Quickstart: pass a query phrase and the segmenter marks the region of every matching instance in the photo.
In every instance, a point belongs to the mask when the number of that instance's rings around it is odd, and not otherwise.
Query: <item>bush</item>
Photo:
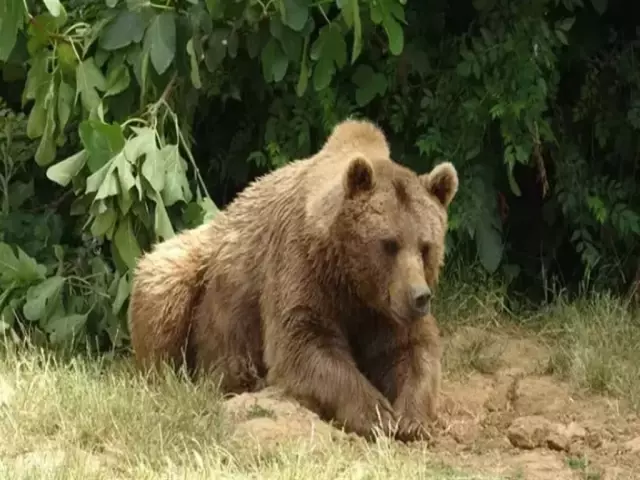
[[[485,273],[508,281],[511,289],[545,301],[556,288],[608,288],[622,293],[640,283],[640,211],[638,162],[640,118],[640,80],[636,68],[636,12],[603,0],[535,0],[527,3],[496,0],[407,2],[403,0],[285,0],[278,2],[255,0],[143,0],[67,1],[6,0],[0,7],[0,67],[2,71],[0,205],[0,330],[27,331],[55,345],[119,348],[127,345],[126,313],[132,268],[140,254],[155,243],[211,218],[253,177],[317,150],[334,124],[351,114],[375,119],[388,132],[395,158],[422,173],[441,160],[452,160],[460,171],[461,191],[452,208],[448,256],[456,266],[478,261]]]

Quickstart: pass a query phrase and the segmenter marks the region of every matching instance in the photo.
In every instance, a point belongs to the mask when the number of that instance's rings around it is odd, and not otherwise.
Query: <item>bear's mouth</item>
[[[419,313],[412,311],[399,312],[399,311],[391,306],[389,310],[389,315],[394,322],[400,326],[404,327],[412,325],[419,321],[423,318],[431,314],[431,304],[429,301],[429,304],[424,311]]]

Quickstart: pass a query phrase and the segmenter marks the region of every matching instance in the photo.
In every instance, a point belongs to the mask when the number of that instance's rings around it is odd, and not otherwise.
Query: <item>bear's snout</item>
[[[420,316],[425,315],[429,313],[432,294],[431,290],[428,285],[425,283],[423,284],[412,285],[409,289],[409,304],[414,313]]]

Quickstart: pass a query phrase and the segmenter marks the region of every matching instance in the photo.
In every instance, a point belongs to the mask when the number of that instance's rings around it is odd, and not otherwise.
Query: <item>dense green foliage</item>
[[[120,347],[127,344],[126,313],[132,270],[138,256],[154,243],[207,220],[253,177],[318,149],[334,123],[352,114],[377,120],[390,137],[395,158],[422,173],[441,160],[452,160],[459,170],[462,188],[452,207],[449,264],[472,269],[477,258],[481,275],[500,275],[513,289],[541,299],[557,287],[594,287],[626,292],[640,281],[640,79],[636,6],[604,0],[430,0],[421,2],[401,0],[68,0],[4,0],[0,6],[0,159],[0,332],[21,326],[54,343]]]

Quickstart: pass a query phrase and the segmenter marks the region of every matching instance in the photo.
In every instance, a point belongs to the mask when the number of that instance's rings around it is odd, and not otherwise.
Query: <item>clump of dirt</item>
[[[333,440],[346,437],[346,434],[323,421],[315,414],[294,401],[286,398],[278,388],[268,387],[256,393],[244,393],[233,397],[225,402],[225,410],[235,424],[233,440],[241,443],[254,442],[263,448],[276,445],[284,441],[289,442],[297,437],[307,439],[312,438],[320,440]]]
[[[434,432],[435,440],[432,450],[436,456],[453,466],[467,468],[480,473],[507,475],[528,479],[632,479],[640,469],[640,420],[637,415],[625,412],[615,399],[581,394],[557,379],[543,372],[551,354],[538,340],[496,333],[490,338],[485,330],[480,336],[474,329],[465,329],[454,334],[447,343],[447,348],[463,350],[479,338],[487,345],[491,345],[490,352],[481,363],[492,368],[483,368],[481,372],[444,372],[439,425]],[[239,395],[227,401],[226,406],[237,425],[236,436],[242,442],[250,438],[260,443],[261,447],[296,437],[305,438],[312,436],[328,439],[354,438],[332,427],[293,401],[284,399],[280,391],[270,388],[257,393]]]

